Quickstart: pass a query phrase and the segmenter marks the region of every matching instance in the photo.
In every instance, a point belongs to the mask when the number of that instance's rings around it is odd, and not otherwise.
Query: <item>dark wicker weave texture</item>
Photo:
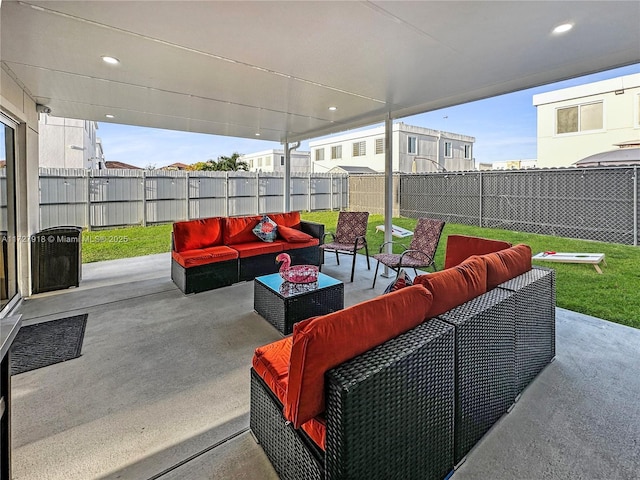
[[[282,415],[282,405],[255,372],[251,368],[251,390],[250,427],[279,476],[283,480],[320,480],[323,476],[321,461],[315,457],[308,445],[300,433],[293,429],[292,425],[286,423]]]
[[[232,260],[214,263],[215,269],[211,264],[185,268],[172,258],[171,263],[171,275],[174,282],[184,294],[196,293],[226,286],[231,285],[238,282],[238,260]]]
[[[254,283],[254,310],[284,335],[292,333],[294,323],[315,316],[327,314],[344,308],[344,283],[317,289],[291,297],[285,297],[267,287],[257,279]]]
[[[326,478],[373,479],[409,479],[414,478],[443,479],[453,467],[454,373],[454,330],[448,325],[433,318],[412,330],[341,365],[327,374],[327,397]]]
[[[531,270],[498,286],[514,293],[516,313],[515,336],[515,357],[516,395],[521,392],[555,356],[555,270],[535,267]]]
[[[456,353],[457,365],[455,441],[455,464],[459,463],[474,445],[507,410],[515,402],[515,386],[514,363],[515,342],[514,319],[515,307],[513,293],[500,289],[494,289],[449,311],[438,317],[456,327]]]

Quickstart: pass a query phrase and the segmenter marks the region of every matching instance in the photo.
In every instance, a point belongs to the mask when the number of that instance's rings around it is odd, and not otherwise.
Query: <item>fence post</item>
[[[334,201],[333,197],[334,193],[333,186],[333,175],[334,174],[330,173],[330,211],[333,211],[334,207],[333,206]]]
[[[256,188],[256,214],[257,216],[260,212],[260,180],[259,171],[256,171],[256,184],[255,182]]]
[[[189,176],[189,172],[185,170],[185,184],[186,182],[185,189],[185,200],[186,204],[185,208],[186,214],[186,219],[189,220],[191,219],[190,214],[190,207]]]
[[[483,222],[483,178],[482,173],[483,172],[479,171],[479,223],[479,227],[482,228]]]
[[[146,201],[146,170],[143,170],[141,176],[142,176],[140,184],[142,189],[142,195],[141,193],[142,203],[142,224],[145,228],[147,226],[147,222]]]
[[[636,246],[638,245],[638,188],[637,166],[634,166],[633,185],[633,238],[633,245]]]
[[[307,211],[311,212],[312,210],[311,206],[312,206],[311,196],[312,188],[312,183],[311,172],[309,172],[308,177],[308,192],[307,207]]]

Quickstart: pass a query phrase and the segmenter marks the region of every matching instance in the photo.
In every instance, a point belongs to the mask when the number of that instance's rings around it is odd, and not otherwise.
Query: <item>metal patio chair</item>
[[[353,260],[351,274],[351,282],[353,282],[357,252],[364,248],[366,255],[368,269],[370,270],[370,265],[368,248],[366,236],[369,212],[340,212],[335,233],[329,232],[324,234],[323,239],[323,243],[319,247],[325,252],[335,252],[338,266],[339,264],[339,253],[353,256]],[[334,239],[328,243],[324,243],[324,239],[328,236],[330,236]]]
[[[417,222],[413,237],[408,249],[406,246],[400,243],[405,249],[402,253],[398,254],[388,253],[382,253],[386,245],[398,243],[393,241],[383,243],[380,248],[380,253],[372,255],[378,262],[376,266],[372,288],[375,287],[378,270],[380,263],[396,271],[396,278],[402,268],[413,268],[417,276],[417,268],[427,268],[432,267],[435,272],[436,266],[434,260],[435,254],[445,222],[441,220],[426,218],[420,218]]]

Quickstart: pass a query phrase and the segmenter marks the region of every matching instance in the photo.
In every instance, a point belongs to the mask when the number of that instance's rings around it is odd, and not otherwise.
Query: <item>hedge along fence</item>
[[[282,173],[133,170],[93,170],[40,168],[40,214],[41,228],[62,225],[74,225],[89,229],[96,229],[132,225],[147,225],[207,217],[248,215],[282,211],[284,207],[284,177]],[[348,208],[348,176],[341,174],[314,173],[302,175],[291,173],[291,210],[328,210]]]

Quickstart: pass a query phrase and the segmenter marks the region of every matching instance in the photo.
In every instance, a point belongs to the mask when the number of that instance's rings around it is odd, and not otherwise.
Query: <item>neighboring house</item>
[[[640,139],[640,73],[548,92],[533,96],[533,105],[537,107],[537,146],[538,168],[568,166],[586,157],[609,150],[611,146]]]
[[[105,164],[104,168],[111,169],[129,169],[142,170],[142,168],[121,162],[115,161],[106,161]]]
[[[38,139],[39,143],[39,166],[54,168],[104,168],[104,156],[101,141],[97,136],[98,122],[57,117],[46,114],[40,114],[38,123],[39,133]]]
[[[163,170],[174,170],[172,171],[180,170],[180,171],[188,169],[189,165],[183,163],[177,162],[172,164],[171,164],[161,168]]]
[[[399,122],[392,125],[392,171],[397,172],[414,172],[461,171],[474,169],[473,146],[476,138],[470,136],[409,125]],[[314,172],[327,172],[337,167],[367,167],[377,172],[385,172],[385,130],[383,126],[309,142]]]
[[[483,164],[478,168],[481,170],[515,170],[535,168],[537,167],[537,159],[511,159],[513,160],[500,161],[496,161],[491,164],[489,168],[483,168],[483,166],[487,164]]]
[[[256,172],[284,172],[285,168],[285,153],[283,149],[273,149],[244,155],[239,158],[239,161],[246,162],[249,167],[249,171]],[[291,165],[290,172],[310,172],[310,152],[293,150],[290,155]]]
[[[364,167],[342,166],[336,166],[327,173],[353,174],[374,174],[379,173],[374,170],[368,167]]]

